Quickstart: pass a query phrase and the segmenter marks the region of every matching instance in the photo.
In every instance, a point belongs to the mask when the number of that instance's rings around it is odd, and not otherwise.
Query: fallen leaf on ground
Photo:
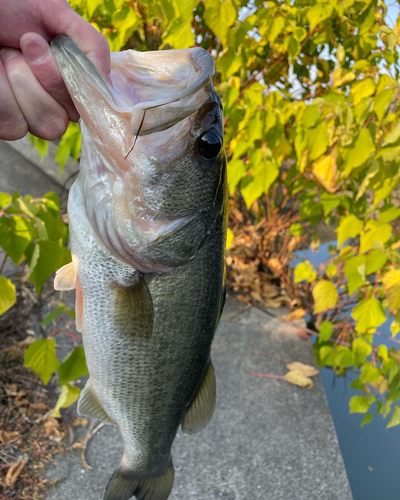
[[[81,426],[86,427],[88,424],[88,419],[84,418],[78,417],[71,420],[71,426],[74,427]]]
[[[21,391],[21,392],[17,394],[14,400],[14,404],[17,406],[22,406],[29,405],[29,400],[23,397],[27,394],[23,391]]]
[[[289,321],[302,318],[306,315],[306,311],[304,309],[300,308],[299,308],[290,313],[286,316],[286,320]]]
[[[298,370],[292,370],[294,371],[290,371],[286,374],[285,374],[283,378],[290,383],[301,387],[307,387],[311,388],[315,386],[311,378],[307,377],[302,371]]]
[[[12,396],[16,396],[17,394],[18,389],[18,385],[16,384],[9,384],[5,385],[5,391],[7,395]]]
[[[279,259],[277,258],[269,258],[271,259],[267,260],[267,264],[268,266],[273,272],[275,276],[279,276],[283,268],[283,266]]]
[[[8,471],[7,472],[5,479],[5,483],[9,488],[13,488],[17,480],[28,461],[27,459],[23,458],[20,459],[20,460],[11,465]]]
[[[300,362],[293,362],[286,365],[289,371],[300,371],[305,375],[309,377],[311,377],[317,375],[319,371],[314,367],[310,365],[304,364]]]
[[[34,412],[35,410],[44,411],[48,410],[48,406],[46,404],[42,403],[32,403],[29,405],[29,409],[28,413],[30,417]]]
[[[19,436],[21,434],[17,431],[9,432],[2,430],[0,430],[0,442],[4,444],[9,442],[13,440]]]

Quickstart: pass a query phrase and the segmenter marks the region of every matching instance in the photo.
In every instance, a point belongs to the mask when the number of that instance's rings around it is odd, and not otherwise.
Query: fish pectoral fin
[[[181,424],[182,430],[185,435],[190,435],[199,432],[204,429],[211,420],[214,412],[216,400],[216,384],[214,368],[210,361],[202,382],[188,410],[185,415]]]
[[[112,285],[116,290],[116,295],[114,313],[120,324],[129,325],[130,332],[135,338],[142,339],[149,339],[153,332],[153,303],[151,295],[144,279],[141,276],[137,283],[131,286],[123,286],[116,284]]]
[[[94,392],[91,385],[90,380],[88,380],[84,388],[81,393],[79,398],[77,411],[80,416],[89,417],[94,418],[106,423],[113,424],[113,423],[106,413]]]
[[[54,286],[55,290],[62,291],[72,290],[76,288],[76,273],[74,264],[75,263],[71,262],[65,265],[58,270],[56,274],[54,282]]]
[[[106,491],[104,496],[104,500],[127,500],[134,496],[139,500],[167,500],[172,489],[174,478],[174,470],[172,460],[165,472],[161,475],[144,481],[137,480],[134,475],[129,470],[117,469],[113,474],[107,486]]]

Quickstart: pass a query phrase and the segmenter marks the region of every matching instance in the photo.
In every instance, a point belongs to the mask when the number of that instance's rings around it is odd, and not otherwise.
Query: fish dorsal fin
[[[76,288],[76,275],[75,266],[73,262],[69,262],[71,263],[65,265],[58,270],[56,274],[54,282],[54,286],[55,290],[62,291],[72,290]]]
[[[214,368],[210,361],[201,384],[186,414],[185,415],[181,424],[182,430],[185,435],[189,435],[197,433],[204,429],[211,420],[214,412],[216,400],[216,384]]]
[[[86,384],[80,395],[78,403],[78,414],[82,416],[94,418],[106,423],[113,424],[113,423],[106,413],[94,392],[89,378]]]

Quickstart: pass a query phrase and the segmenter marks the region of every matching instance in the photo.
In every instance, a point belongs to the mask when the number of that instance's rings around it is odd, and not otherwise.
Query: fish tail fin
[[[134,496],[139,500],[167,500],[172,489],[174,478],[174,470],[172,460],[163,475],[146,480],[139,480],[128,472],[118,468],[113,474],[107,486],[103,500],[127,500]]]

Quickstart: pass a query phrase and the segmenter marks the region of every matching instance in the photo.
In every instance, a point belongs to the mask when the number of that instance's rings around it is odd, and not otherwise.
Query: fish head
[[[54,39],[51,46],[70,94],[81,117],[82,141],[81,171],[79,179],[88,217],[101,242],[116,256],[143,272],[168,271],[191,260],[213,231],[226,203],[226,161],[223,146],[223,122],[221,101],[211,82],[214,71],[213,57],[201,48],[148,52],[126,51],[111,54],[111,73],[108,81],[101,76],[91,62],[68,37],[62,35]]]

